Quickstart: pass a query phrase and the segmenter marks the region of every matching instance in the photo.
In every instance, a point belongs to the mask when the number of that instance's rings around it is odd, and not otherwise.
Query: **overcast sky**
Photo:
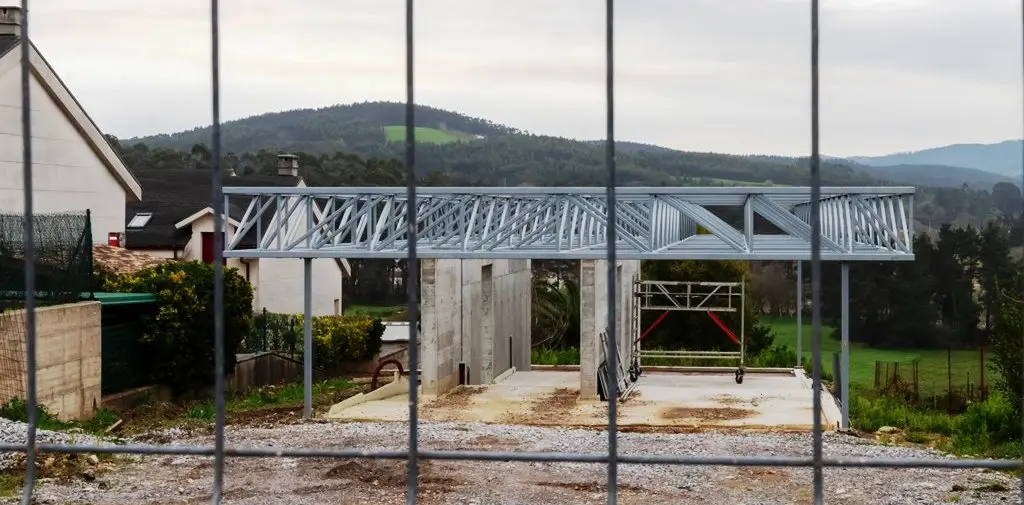
[[[1022,136],[1021,17],[1019,0],[824,0],[821,25],[822,151],[834,155],[871,155],[967,142],[993,142]],[[801,155],[809,153],[809,0],[632,0],[616,2],[616,138],[699,151]],[[604,138],[604,1],[594,0],[416,0],[416,101],[544,134],[587,139]],[[122,137],[182,130],[211,122],[209,0],[36,0],[32,3],[31,36],[103,131]],[[225,121],[271,111],[375,100],[404,101],[404,0],[222,0],[222,113]]]

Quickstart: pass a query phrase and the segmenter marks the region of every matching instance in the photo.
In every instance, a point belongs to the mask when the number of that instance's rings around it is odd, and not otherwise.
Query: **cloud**
[[[821,11],[822,149],[831,154],[873,154],[961,142],[992,141],[1021,136],[1020,14],[1014,2],[988,0],[828,0]],[[805,154],[809,147],[809,2],[805,0],[632,0],[616,4],[616,131],[621,138],[695,150]],[[543,133],[580,138],[598,138],[604,135],[605,109],[604,3],[590,0],[417,0],[415,35],[417,101]],[[120,136],[181,130],[210,122],[210,4],[204,0],[51,0],[34,4],[31,30],[36,42],[103,129]],[[228,119],[277,110],[370,100],[404,100],[404,0],[306,0],[299,2],[222,0],[223,115]]]

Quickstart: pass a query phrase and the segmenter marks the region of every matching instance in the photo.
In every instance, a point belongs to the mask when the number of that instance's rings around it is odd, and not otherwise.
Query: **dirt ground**
[[[230,505],[282,505],[318,503],[384,505],[405,503],[407,471],[406,460],[280,458],[227,458],[223,502]],[[426,505],[459,504],[603,504],[606,500],[607,468],[601,464],[423,460],[420,464],[418,503]],[[801,505],[810,503],[810,469],[620,465],[618,480],[618,504],[718,504]],[[199,504],[210,503],[213,478],[212,460],[206,457],[149,456],[139,460],[117,462],[105,473],[42,483],[36,494],[39,505],[109,505],[129,503],[144,505]],[[994,472],[921,470],[851,469],[826,471],[826,502],[853,505],[943,503],[979,504],[1011,503],[1018,482]],[[428,421],[420,426],[421,447],[426,450],[577,452],[606,451],[607,434],[592,430]],[[254,425],[237,423],[227,427],[228,446],[292,448],[359,448],[369,450],[404,450],[408,427],[401,423],[336,423],[291,421],[270,426],[263,418]],[[675,433],[638,431],[619,435],[620,451],[625,454],[755,454],[802,455],[810,449],[808,434],[719,432]],[[825,453],[838,452],[858,457],[907,457],[909,449],[882,445],[852,437],[829,434]],[[212,445],[212,438],[201,430],[190,434],[171,429],[152,439],[171,444]],[[551,404],[563,393],[538,403],[538,409]]]

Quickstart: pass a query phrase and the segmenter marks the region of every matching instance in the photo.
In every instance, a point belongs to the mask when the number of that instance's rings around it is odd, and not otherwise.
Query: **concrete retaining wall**
[[[425,395],[437,395],[448,391],[458,384],[458,364],[463,360],[469,368],[470,384],[486,384],[512,366],[520,370],[529,370],[532,291],[532,276],[530,260],[422,260],[421,265],[421,325],[422,387]]]
[[[62,420],[90,418],[101,399],[101,315],[100,302],[84,302],[39,308],[36,312],[37,344],[37,396],[39,403]],[[0,393],[4,402],[15,397],[24,399],[27,395],[27,369],[25,319],[26,315],[23,310],[0,314]]]

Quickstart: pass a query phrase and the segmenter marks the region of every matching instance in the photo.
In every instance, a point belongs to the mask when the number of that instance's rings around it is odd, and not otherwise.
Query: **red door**
[[[212,264],[214,260],[214,236],[213,232],[204,232],[201,234],[202,246],[202,261],[208,264]],[[222,257],[222,264],[226,264],[226,259]]]

